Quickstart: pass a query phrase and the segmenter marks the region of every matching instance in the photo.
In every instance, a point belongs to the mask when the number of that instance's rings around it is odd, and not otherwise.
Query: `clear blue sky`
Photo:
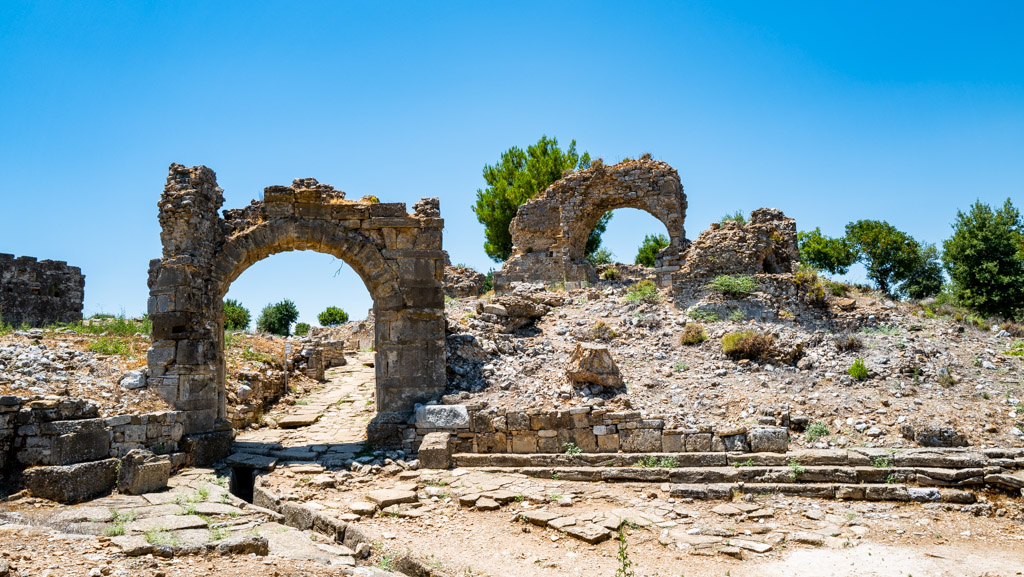
[[[850,219],[882,218],[923,241],[941,243],[957,210],[978,199],[995,204],[1009,197],[1024,206],[1024,4],[1017,2],[463,2],[5,2],[0,3],[0,252],[69,261],[87,274],[85,312],[144,312],[148,261],[161,255],[156,206],[169,163],[204,164],[216,170],[229,208],[244,206],[267,186],[310,175],[357,198],[367,194],[410,204],[425,196],[439,196],[446,223],[445,245],[454,260],[485,270],[493,265],[482,251],[482,230],[470,209],[484,166],[513,144],[525,147],[547,133],[611,162],[648,151],[678,169],[688,197],[687,231],[690,239],[728,211],[780,207],[804,229],[817,227],[836,235]],[[358,319],[372,303],[358,276],[330,256],[288,252],[258,263],[239,278],[229,294],[256,311],[268,302],[291,297],[307,322],[328,304],[340,305]],[[605,239],[619,260],[631,261],[643,234],[665,230],[644,212],[617,211]]]

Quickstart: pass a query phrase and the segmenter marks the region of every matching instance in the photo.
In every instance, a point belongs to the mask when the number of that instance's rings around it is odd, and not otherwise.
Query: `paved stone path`
[[[361,443],[366,440],[366,426],[375,413],[375,394],[374,353],[363,352],[347,356],[348,364],[328,370],[326,374],[327,382],[310,394],[297,400],[295,405],[279,405],[266,416],[277,422],[279,428],[264,428],[239,434],[236,441],[246,443],[277,444],[287,448],[306,447],[312,445],[328,445]]]

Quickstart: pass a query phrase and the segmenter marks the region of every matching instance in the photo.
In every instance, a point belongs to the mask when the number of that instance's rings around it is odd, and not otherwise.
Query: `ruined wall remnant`
[[[727,221],[723,223],[713,223],[709,229],[701,233],[687,248],[683,265],[676,277],[683,279],[712,276],[723,274],[777,274],[793,272],[799,259],[796,226],[794,219],[786,217],[779,209],[764,208],[752,211],[750,220],[746,225],[733,221]]]
[[[76,322],[82,320],[85,278],[78,267],[68,266],[66,262],[46,260],[38,261],[34,258],[24,256],[16,258],[10,254],[0,254],[0,321],[14,325],[25,323],[34,326],[41,326],[59,322]]]
[[[659,279],[666,284],[670,273],[678,269],[686,242],[684,224],[687,201],[677,173],[670,165],[645,156],[639,160],[624,161],[614,166],[606,166],[598,160],[588,168],[571,173],[520,207],[509,228],[514,245],[512,256],[494,276],[495,287],[501,291],[514,281],[571,282],[597,282],[596,268],[584,257],[586,241],[597,222],[605,212],[621,208],[634,208],[646,211],[660,220],[667,228],[671,244],[659,253],[656,264]]]
[[[313,179],[298,179],[290,186],[266,187],[262,201],[217,215],[224,199],[213,171],[203,166],[190,167],[172,164],[159,204],[163,255],[149,264],[149,315],[153,322],[153,343],[148,354],[149,384],[178,410],[185,412],[186,434],[206,433],[211,446],[220,447],[224,436],[230,436],[230,424],[226,419],[222,300],[232,282],[253,263],[282,251],[309,250],[335,255],[359,273],[374,301],[377,403],[380,412],[370,426],[370,441],[379,444],[398,444],[400,432],[414,405],[439,397],[445,387],[445,356],[442,229],[438,199],[424,199],[415,205],[415,214],[408,214],[404,203],[381,203],[373,196],[357,201],[346,200],[344,193]]]

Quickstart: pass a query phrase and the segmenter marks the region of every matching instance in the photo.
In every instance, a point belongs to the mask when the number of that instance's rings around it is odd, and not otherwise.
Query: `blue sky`
[[[267,186],[311,176],[358,197],[369,194],[410,205],[423,196],[439,196],[446,223],[445,244],[453,260],[485,270],[494,265],[482,251],[483,231],[470,210],[483,168],[511,145],[527,146],[545,133],[611,162],[648,152],[678,169],[688,197],[687,232],[691,239],[726,212],[776,206],[797,220],[798,226],[840,235],[846,222],[862,218],[884,219],[926,242],[939,243],[950,235],[950,221],[973,201],[1024,203],[1024,6],[1018,2],[437,2],[6,2],[0,3],[0,252],[69,261],[87,274],[85,312],[144,312],[148,261],[160,255],[157,203],[169,163],[204,164],[216,170],[229,208],[244,206]],[[359,319],[372,302],[353,270],[327,255],[287,252],[256,264],[237,280],[229,294],[254,310],[285,297],[293,299],[308,323],[328,304],[340,305]],[[616,211],[605,240],[619,260],[631,262],[643,234],[665,230],[645,212]]]

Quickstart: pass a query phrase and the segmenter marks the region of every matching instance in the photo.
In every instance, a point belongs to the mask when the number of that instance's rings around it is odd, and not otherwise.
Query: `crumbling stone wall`
[[[343,192],[313,179],[298,179],[290,186],[266,187],[263,200],[217,216],[224,199],[213,171],[205,166],[187,167],[173,163],[159,204],[163,258],[151,261],[149,275],[149,313],[153,323],[153,343],[148,355],[149,384],[178,410],[185,412],[185,434],[205,433],[217,436],[209,442],[221,447],[221,437],[232,434],[226,416],[222,300],[232,282],[252,264],[271,255],[289,250],[311,250],[331,254],[345,261],[361,276],[374,300],[377,402],[379,412],[367,433],[375,444],[398,444],[401,429],[414,405],[441,395],[445,384],[442,227],[437,198],[422,199],[408,215],[404,203],[380,203],[374,196],[348,202]]]
[[[743,224],[733,221],[721,223],[712,223],[709,229],[702,232],[687,248],[683,266],[676,276],[680,278],[707,277],[723,274],[778,274],[794,272],[799,258],[795,220],[784,215],[782,211],[770,207],[752,211],[749,223]]]
[[[66,262],[46,260],[38,261],[32,257],[23,256],[16,258],[10,254],[0,254],[0,320],[15,325],[26,323],[33,326],[42,326],[58,322],[76,322],[82,320],[85,278],[78,267],[68,266]]]
[[[625,161],[613,166],[605,166],[599,159],[586,169],[571,173],[520,207],[510,226],[513,243],[513,253],[501,270],[494,273],[495,289],[504,290],[511,282],[528,281],[579,283],[583,281],[597,282],[596,268],[584,258],[586,241],[597,222],[607,211],[623,208],[635,208],[648,212],[665,224],[671,244],[660,252],[656,261],[656,268],[660,282],[667,284],[670,274],[679,269],[686,242],[684,224],[687,202],[677,171],[664,162],[651,160],[649,154],[638,160]]]

